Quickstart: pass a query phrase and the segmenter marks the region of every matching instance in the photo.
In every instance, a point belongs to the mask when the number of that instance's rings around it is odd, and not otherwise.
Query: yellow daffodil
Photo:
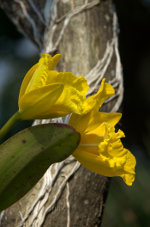
[[[95,95],[88,98],[87,103],[92,106],[91,110],[86,114],[82,115],[75,114],[73,113],[70,119],[69,124],[73,126],[81,135],[81,139],[80,143],[78,147],[73,154],[76,159],[84,166],[90,170],[102,175],[110,177],[117,176],[121,176],[127,185],[132,185],[135,178],[135,168],[136,162],[135,158],[130,151],[124,148],[120,138],[124,137],[124,133],[120,130],[117,132],[115,132],[115,126],[121,118],[121,113],[107,113],[99,112],[99,108],[101,107],[103,103],[106,99],[114,94],[114,90],[110,84],[107,84],[103,79],[100,90]]]
[[[22,83],[19,96],[19,111],[21,119],[36,119],[36,118],[40,119],[57,117],[64,116],[68,114],[74,112],[72,113],[82,114],[86,101],[86,95],[89,87],[86,81],[83,77],[77,77],[70,72],[66,72],[64,73],[53,70],[60,58],[60,53],[52,57],[48,54],[42,54],[42,56],[38,63],[33,66],[28,72],[25,77]]]

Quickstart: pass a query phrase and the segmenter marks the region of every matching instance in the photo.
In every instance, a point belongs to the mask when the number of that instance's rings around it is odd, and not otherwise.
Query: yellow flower
[[[82,108],[86,105],[84,103],[86,100],[86,94],[89,88],[89,87],[86,81],[83,77],[77,77],[70,72],[65,72],[65,73],[54,71],[53,69],[57,64],[59,60],[61,55],[58,54],[52,57],[48,54],[42,54],[42,56],[38,63],[33,66],[27,73],[22,83],[19,96],[19,103],[18,101],[19,108],[20,118],[25,120],[26,119],[33,119],[37,118],[40,119],[57,117],[64,116],[68,114],[73,112],[78,114],[82,114],[84,109]]]
[[[124,137],[124,133],[120,130],[117,132],[115,132],[115,126],[121,118],[121,113],[107,113],[99,112],[99,108],[101,107],[103,103],[106,99],[114,94],[114,90],[111,85],[104,82],[103,79],[100,90],[95,95],[88,98],[87,102],[92,105],[92,109],[88,113],[84,115],[72,114],[69,123],[71,125],[81,134],[81,140],[79,145],[73,154],[76,159],[84,166],[90,170],[102,175],[110,177],[117,176],[121,176],[127,185],[132,185],[135,178],[135,168],[136,162],[135,158],[130,151],[124,148],[120,138]]]

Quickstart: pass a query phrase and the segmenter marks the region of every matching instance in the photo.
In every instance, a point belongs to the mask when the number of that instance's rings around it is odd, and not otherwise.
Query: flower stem
[[[2,139],[10,130],[15,124],[21,120],[20,115],[19,111],[18,113],[17,111],[6,123],[0,130],[0,139]]]

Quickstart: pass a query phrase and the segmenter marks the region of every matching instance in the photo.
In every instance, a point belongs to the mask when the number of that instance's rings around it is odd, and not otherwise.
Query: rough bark
[[[71,71],[76,75],[82,75],[86,77],[90,86],[89,96],[98,90],[102,78],[105,77],[109,83],[113,85],[116,91],[116,95],[105,103],[102,111],[117,111],[121,103],[123,95],[123,83],[120,59],[118,51],[117,26],[117,19],[116,14],[112,6],[112,0],[94,0],[39,0],[12,0],[10,5],[10,0],[0,0],[0,5],[21,32],[35,43],[39,48],[39,52],[44,52],[54,54],[58,52],[63,54],[57,70],[64,71]],[[25,226],[63,227],[65,226],[70,227],[85,226],[89,227],[100,226],[102,218],[103,208],[107,193],[109,180],[105,177],[98,175],[87,170],[71,157],[61,163],[55,164],[49,168],[43,177],[38,183],[26,196],[11,207],[1,213],[0,222],[2,227]],[[51,121],[67,122],[67,118],[51,119]],[[46,123],[48,120],[37,121],[34,124]]]

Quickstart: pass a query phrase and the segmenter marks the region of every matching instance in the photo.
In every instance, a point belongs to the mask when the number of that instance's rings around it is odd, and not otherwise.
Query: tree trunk
[[[103,111],[113,112],[117,111],[121,103],[123,95],[123,87],[122,70],[118,50],[117,27],[118,29],[117,18],[111,0],[53,0],[12,0],[10,5],[10,0],[0,0],[0,5],[21,32],[35,43],[39,48],[40,52],[51,53],[49,54],[61,53],[62,57],[57,68],[60,71],[70,71],[77,75],[81,75],[86,78],[90,86],[90,90],[88,95],[95,93],[99,88],[102,78],[105,77],[109,83],[113,85],[116,91],[116,95],[109,99],[103,107]],[[24,226],[28,227],[33,226],[38,227],[42,226],[47,227],[81,227],[85,226],[89,227],[100,226],[102,219],[103,208],[107,193],[109,180],[105,177],[101,176],[89,171],[83,167],[72,157],[63,162],[55,164],[49,168],[43,177],[38,183],[26,196],[9,208],[1,213],[0,222],[2,227],[19,227]],[[52,121],[66,122],[68,118],[51,119]],[[34,124],[39,124],[49,122],[49,120],[36,120]]]

